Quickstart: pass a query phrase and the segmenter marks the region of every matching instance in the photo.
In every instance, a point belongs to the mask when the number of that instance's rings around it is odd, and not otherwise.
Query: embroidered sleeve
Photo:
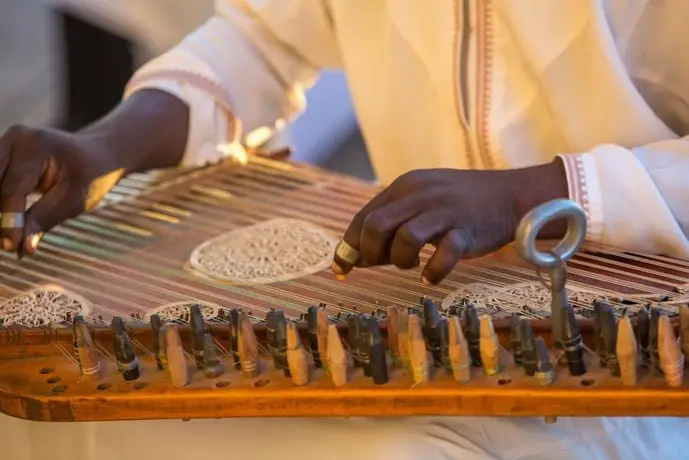
[[[603,209],[597,168],[595,160],[592,154],[563,154],[558,156],[563,160],[568,181],[569,193],[569,198],[577,203],[583,208],[586,213],[587,219],[587,239],[593,241],[599,242],[602,237],[603,223]]]

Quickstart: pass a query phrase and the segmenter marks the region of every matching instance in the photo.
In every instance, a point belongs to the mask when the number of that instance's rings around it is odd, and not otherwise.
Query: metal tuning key
[[[547,202],[535,208],[524,216],[518,227],[515,238],[517,250],[521,257],[535,265],[539,271],[546,271],[550,274],[552,336],[555,347],[564,351],[571,376],[582,376],[586,371],[581,335],[576,324],[573,311],[568,301],[566,289],[567,272],[566,263],[579,249],[585,240],[586,232],[586,216],[584,210],[572,200],[559,199]],[[536,240],[539,233],[547,223],[563,218],[567,220],[567,230],[565,236],[551,251],[543,252],[536,248]]]
[[[518,253],[524,259],[534,264],[540,269],[546,270],[558,267],[561,263],[569,260],[579,249],[585,240],[587,223],[584,210],[573,201],[565,199],[557,199],[542,204],[532,210],[523,217],[516,231],[515,240]],[[545,252],[536,249],[536,240],[539,233],[548,223],[563,218],[567,219],[567,230],[565,236],[552,250]]]

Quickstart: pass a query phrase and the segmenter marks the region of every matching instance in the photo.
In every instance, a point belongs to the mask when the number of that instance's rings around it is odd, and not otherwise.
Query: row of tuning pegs
[[[408,370],[415,385],[429,380],[434,372],[443,372],[450,375],[459,383],[466,384],[472,379],[471,367],[481,368],[486,375],[493,376],[503,372],[507,364],[495,330],[492,318],[487,315],[479,315],[474,306],[468,303],[449,311],[447,316],[442,314],[430,299],[421,299],[422,309],[411,309],[392,306],[388,308],[387,325],[390,350],[394,366]],[[516,332],[512,350],[515,363],[524,367],[526,374],[532,376],[545,385],[551,383],[555,377],[549,351],[542,338],[534,336],[529,322],[514,316],[513,328]]]
[[[354,313],[347,315],[347,340],[344,344],[337,329],[323,308],[311,306],[305,316],[309,352],[304,348],[294,322],[287,320],[282,310],[272,310],[265,316],[268,353],[274,366],[297,385],[307,385],[312,375],[311,366],[322,369],[336,386],[347,384],[350,367],[359,368],[376,384],[386,384],[389,379],[389,365],[408,371],[415,384],[429,380],[435,371],[444,371],[462,384],[471,380],[471,367],[481,367],[487,375],[500,374],[505,366],[491,316],[480,316],[470,303],[443,315],[432,300],[422,299],[418,308],[388,307],[386,315]],[[611,307],[603,302],[596,302],[594,309],[595,350],[601,365],[627,385],[637,384],[639,366],[646,363],[664,377],[670,386],[681,386],[685,355],[689,350],[689,306],[680,310],[683,331],[682,350],[668,318],[658,309],[650,308],[640,311],[635,328],[626,314],[618,322]],[[529,322],[518,316],[512,316],[509,351],[514,362],[545,385],[553,382],[555,375],[549,351],[543,339],[534,335]],[[179,387],[187,386],[192,376],[188,369],[177,325],[163,323],[156,314],[151,319],[153,334],[152,348],[159,369],[167,372],[172,383]],[[251,316],[235,308],[222,317],[229,325],[231,365],[252,379],[260,373],[261,347],[255,337]],[[198,305],[192,305],[189,310],[192,344],[191,351],[196,367],[209,378],[217,378],[225,372],[225,361],[218,356],[216,343]],[[553,322],[554,345],[562,351],[571,375],[579,376],[587,372],[583,344],[571,311],[565,307],[559,325]],[[140,374],[138,361],[131,341],[120,318],[112,320],[115,353],[118,369],[126,381],[137,380]],[[83,318],[79,316],[73,320],[74,346],[81,373],[98,379],[100,370],[97,355]],[[387,322],[388,341],[383,339],[381,321]]]
[[[680,313],[682,345],[675,333],[670,317],[661,310],[649,305],[640,309],[636,316],[636,324],[633,324],[631,317],[625,313],[618,321],[612,306],[603,301],[595,301],[593,313],[595,350],[600,366],[609,370],[612,376],[621,378],[623,384],[629,386],[638,385],[641,367],[649,369],[651,376],[662,376],[670,387],[681,387],[683,380],[684,356],[689,354],[689,332],[689,316],[689,307],[681,306]]]
[[[231,309],[220,318],[228,322],[230,366],[238,369],[245,378],[256,378],[261,371],[260,355],[266,353],[271,356],[275,368],[283,371],[297,386],[308,383],[310,376],[309,369],[312,361],[319,367],[326,367],[337,384],[346,381],[346,364],[347,355],[335,324],[331,324],[325,310],[314,307],[309,309],[309,324],[313,323],[312,316],[317,319],[320,328],[317,343],[312,343],[312,358],[303,346],[295,323],[287,319],[281,310],[271,310],[265,317],[268,349],[263,351],[256,337],[250,315],[238,309]],[[152,338],[152,350],[158,369],[166,372],[172,384],[177,387],[186,387],[193,377],[187,365],[187,351],[183,346],[178,325],[172,323],[164,324],[160,316],[153,314],[151,318]],[[217,354],[222,347],[214,338],[210,328],[204,319],[199,305],[191,305],[188,314],[191,336],[191,354],[196,367],[209,379],[218,378],[226,372],[227,361]],[[113,347],[118,370],[125,381],[134,381],[140,377],[140,367],[133,343],[121,318],[115,317],[110,325],[113,331]],[[101,377],[101,369],[97,354],[85,320],[78,315],[72,322],[75,355],[82,375],[97,380]],[[338,373],[338,369],[343,369],[343,374]]]
[[[172,384],[177,387],[184,387],[190,383],[192,376],[187,365],[187,354],[180,336],[179,326],[173,323],[165,324],[158,315],[151,315],[152,339],[152,350],[158,370],[166,372]],[[231,310],[228,316],[231,347],[232,364],[247,377],[256,377],[259,372],[259,345],[254,332],[253,323],[249,315],[238,310]],[[192,343],[191,352],[195,365],[208,378],[217,378],[226,371],[225,361],[218,354],[218,346],[207,323],[205,322],[199,305],[191,305],[189,314]],[[118,316],[112,320],[111,326],[113,333],[113,349],[118,370],[125,381],[133,381],[139,379],[141,372],[133,341],[127,332],[124,321]],[[75,356],[79,366],[80,374],[97,381],[101,376],[101,367],[95,347],[85,320],[80,316],[76,316],[72,323]]]
[[[405,308],[389,307],[385,315],[354,313],[347,315],[347,346],[343,342],[336,325],[331,322],[324,308],[311,306],[305,315],[309,353],[303,346],[295,323],[286,319],[283,311],[274,309],[265,316],[268,351],[275,368],[282,371],[296,385],[306,385],[311,377],[311,364],[323,370],[336,386],[347,384],[350,367],[358,368],[377,385],[389,382],[388,365],[408,370],[415,384],[428,380],[436,367],[444,369],[458,381],[467,382],[471,377],[470,366],[482,367],[487,374],[494,375],[501,371],[500,349],[491,318],[485,315],[479,319],[475,309],[469,304],[456,315],[442,316],[433,301],[422,299],[420,306]],[[164,324],[158,315],[151,315],[152,349],[159,370],[166,371],[173,385],[179,387],[188,385],[192,376],[188,369],[178,325]],[[254,379],[260,372],[260,349],[250,316],[234,308],[222,316],[228,323],[232,365],[246,377]],[[218,355],[215,341],[198,305],[191,305],[188,314],[191,332],[191,352],[196,366],[208,378],[217,378],[225,372],[225,365]],[[527,373],[549,381],[552,375],[549,355],[541,338],[533,340],[529,322],[521,321],[524,342],[515,348],[515,361],[523,363]],[[126,381],[137,380],[140,375],[139,363],[122,318],[116,317],[112,322],[115,355],[118,369]],[[98,379],[100,369],[96,353],[83,318],[77,316],[73,322],[75,354],[82,374]],[[385,318],[388,330],[388,341],[384,340],[381,330],[381,318]]]

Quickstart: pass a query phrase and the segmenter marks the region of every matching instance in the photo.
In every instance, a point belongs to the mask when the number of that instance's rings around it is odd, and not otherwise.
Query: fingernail
[[[5,251],[10,251],[12,248],[12,243],[10,239],[8,238],[3,238],[2,241],[2,246]]]
[[[422,283],[427,286],[430,286],[432,283],[424,276],[426,275],[422,275]]]
[[[337,275],[344,275],[344,272],[342,268],[335,262],[333,262],[331,266],[331,270]]]
[[[32,255],[37,249],[39,244],[42,237],[42,233],[37,233],[29,236],[26,240],[26,246],[27,252],[31,253]]]

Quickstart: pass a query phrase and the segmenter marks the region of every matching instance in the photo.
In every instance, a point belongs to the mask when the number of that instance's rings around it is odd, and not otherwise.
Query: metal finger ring
[[[355,249],[343,240],[341,240],[338,244],[335,250],[335,255],[344,261],[352,265],[356,265],[358,263],[360,255],[359,251]]]
[[[4,229],[15,229],[24,227],[24,213],[16,212],[3,212],[0,217],[0,227]]]
[[[520,256],[540,268],[553,268],[572,257],[579,249],[585,240],[587,225],[586,215],[582,207],[573,201],[566,199],[557,199],[542,204],[532,210],[523,217],[516,231],[515,240],[517,250]],[[545,225],[560,218],[567,218],[567,230],[565,235],[552,250],[545,252],[539,251],[536,247],[536,239],[538,234]]]

